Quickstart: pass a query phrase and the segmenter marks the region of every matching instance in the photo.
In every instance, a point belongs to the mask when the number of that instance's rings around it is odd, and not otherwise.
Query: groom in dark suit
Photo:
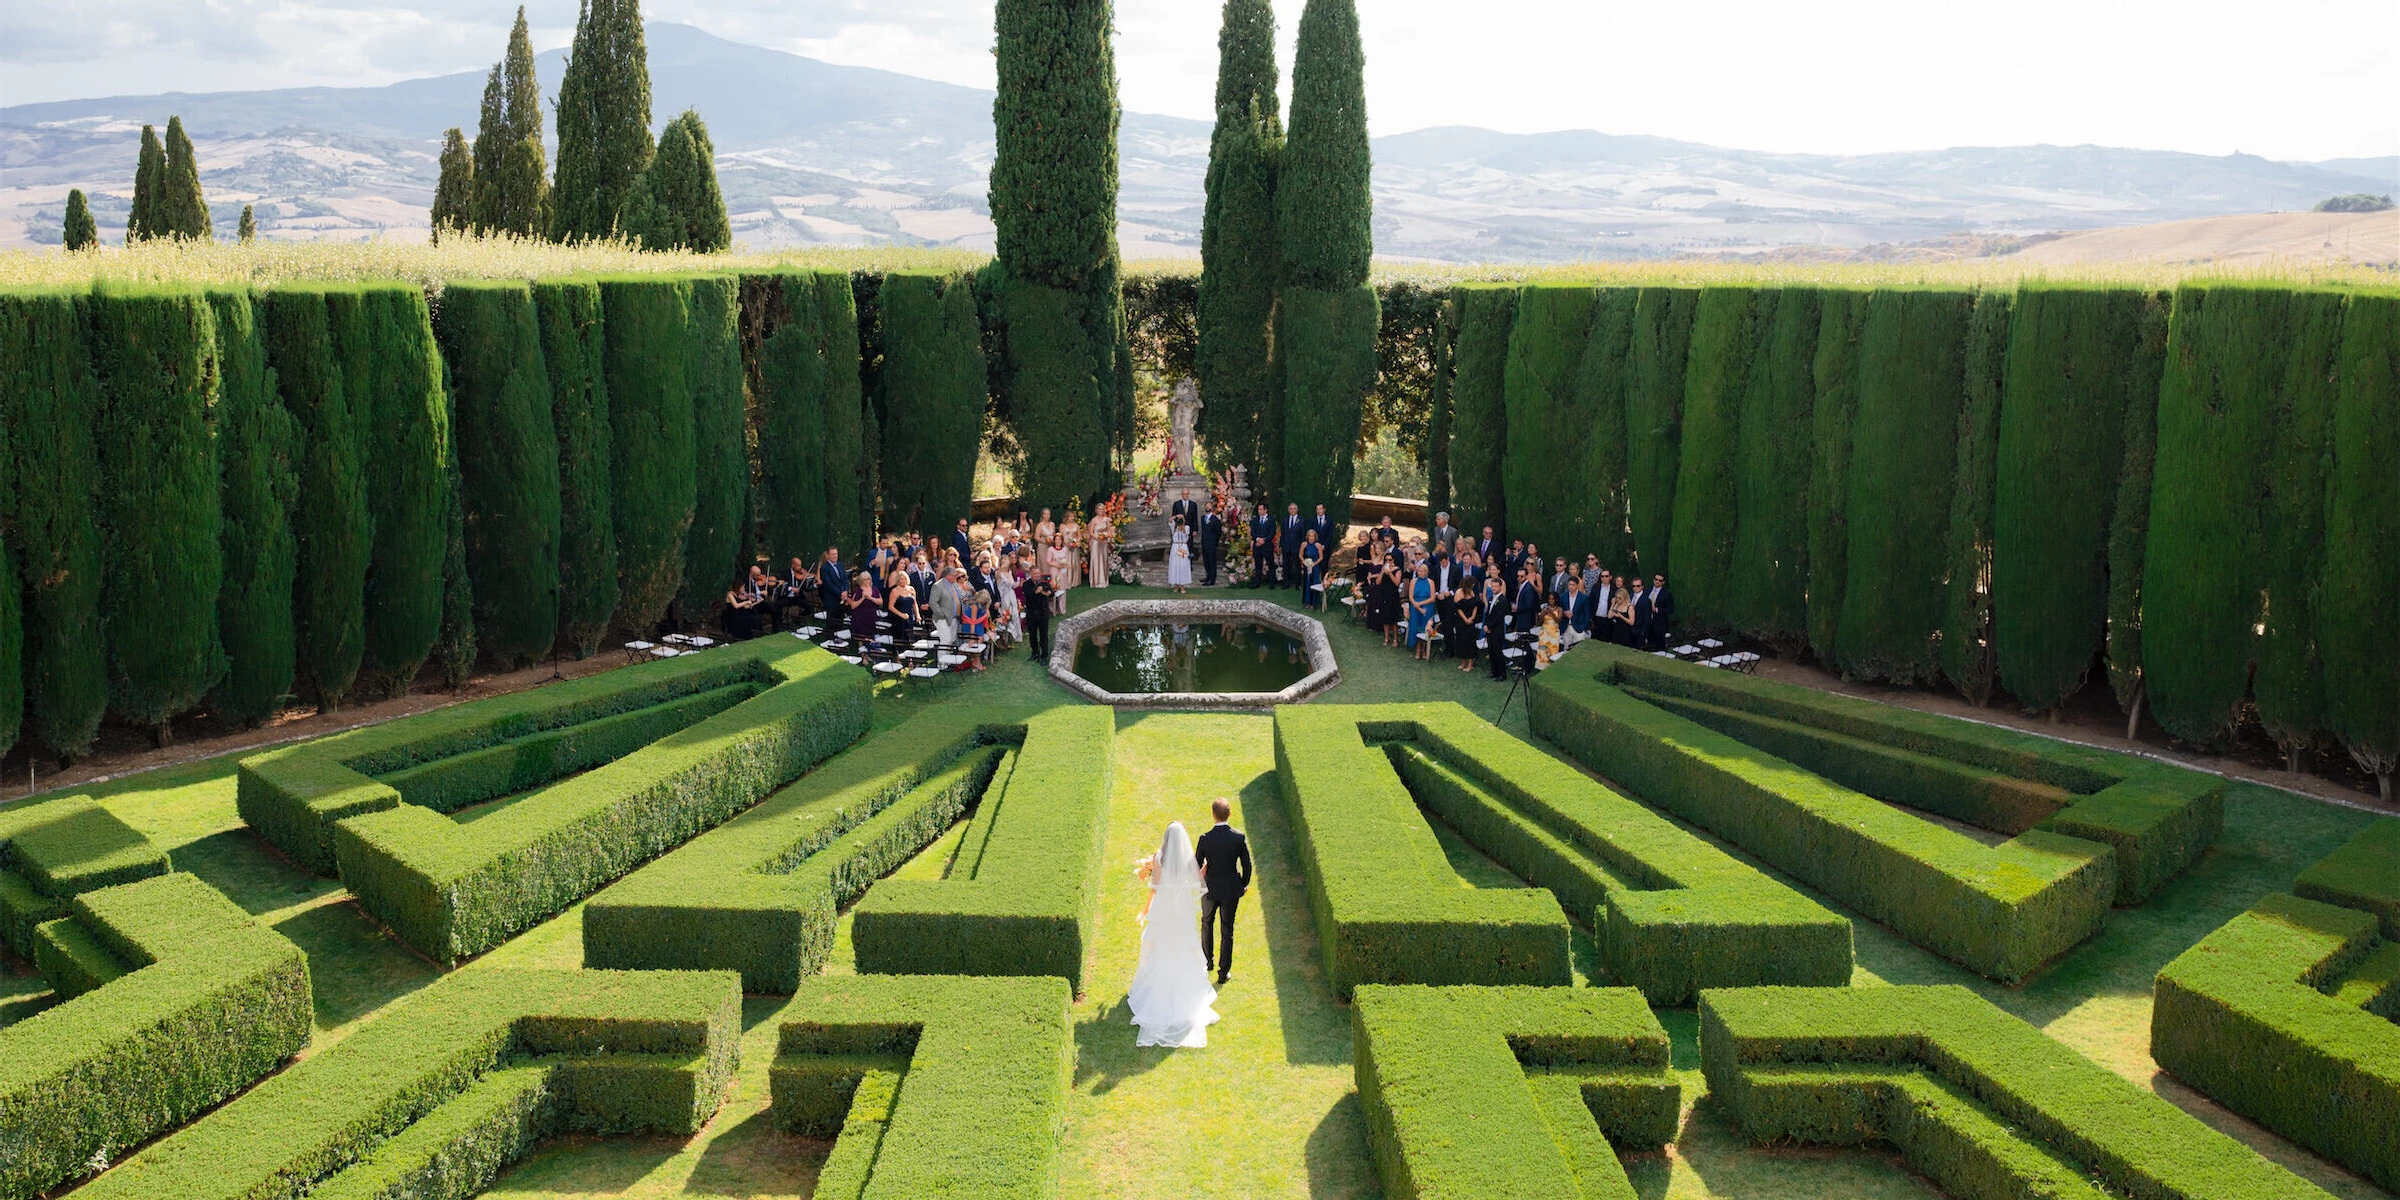
[[[1206,887],[1201,904],[1201,945],[1220,987],[1226,983],[1231,968],[1235,913],[1254,873],[1245,835],[1229,826],[1230,803],[1221,797],[1211,804],[1216,825],[1200,837],[1195,848],[1195,858]],[[1221,933],[1212,933],[1212,927],[1221,919]]]

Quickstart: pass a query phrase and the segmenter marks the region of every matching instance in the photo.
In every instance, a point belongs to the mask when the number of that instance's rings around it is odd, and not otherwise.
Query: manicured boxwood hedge
[[[1669,1070],[1669,1039],[1638,993],[1630,989],[1368,985],[1354,991],[1352,1025],[1356,1081],[1383,1194],[1396,1200],[1458,1200],[1574,1196],[1631,1200],[1635,1193],[1615,1155],[1617,1148],[1652,1149],[1675,1139],[1680,1118],[1680,1087]]]
[[[1599,643],[1587,643],[1535,681],[1531,714],[1533,730],[1647,800],[1714,832],[1927,948],[1995,979],[2018,980],[2099,930],[2112,901],[2133,902],[2190,861],[2211,841],[2222,817],[2217,780],[2192,773],[2066,747],[2054,757],[2026,734],[2016,744],[1981,726],[1879,707],[1811,691],[1659,660]],[[2025,794],[1995,802],[1988,772],[2029,775],[2050,787],[2096,792],[1996,847],[1895,809],[1852,786],[1967,819],[2028,804]],[[1797,765],[1688,716],[1686,711],[1755,738],[1766,729],[1807,760]],[[1639,698],[1647,693],[1673,702],[1674,711]]]
[[[109,1156],[181,1125],[267,1074],[309,1043],[314,1013],[308,964],[300,950],[190,874],[170,873],[84,892],[46,927],[54,939],[78,940],[112,963],[90,989],[53,978],[70,999],[0,1030],[0,1195],[31,1196],[77,1179]],[[84,1194],[107,1194],[114,1184],[96,1184]],[[167,1195],[136,1190],[114,1194]]]
[[[532,285],[552,406],[552,423],[557,444],[560,503],[558,648],[580,659],[596,651],[617,607],[619,593],[612,479],[614,438],[605,369],[605,322],[600,287],[590,280],[541,281]]]
[[[2294,883],[2293,892],[2308,898],[2377,915],[2385,939],[2400,943],[2400,820],[2384,819],[2369,825],[2343,846],[2302,872]]]
[[[1769,982],[1837,986],[1850,980],[1852,960],[1850,923],[1640,806],[1450,703],[1325,709],[1349,717],[1357,733],[1383,743],[1404,794],[1524,879],[1553,893],[1562,908],[1595,930],[1599,961],[1613,981],[1636,987],[1654,1004],[1688,1004],[1700,987]],[[1405,960],[1378,965],[1379,979],[1420,982],[1425,964]],[[1383,774],[1385,764],[1336,748],[1333,759],[1367,779]],[[1345,825],[1338,813],[1311,813],[1311,830]],[[1424,887],[1420,871],[1403,870],[1400,881]],[[1389,869],[1388,853],[1357,866]]]
[[[2169,963],[2156,977],[2151,1025],[2151,1053],[2160,1066],[2228,1108],[2373,1179],[2386,1188],[2400,1187],[2400,1024],[2400,944],[2380,937],[2376,914],[2272,893]],[[2400,876],[2400,860],[2385,857],[2386,879]]]
[[[803,1136],[838,1139],[815,1185],[820,1200],[905,1200],[934,1196],[1045,1200],[1056,1191],[1061,1134],[1074,1056],[1069,986],[1057,977],[977,978],[953,976],[849,976],[812,979],[782,1012],[777,1055],[770,1070],[773,1123]]]
[[[1961,986],[1897,986],[1829,989],[1757,988],[1710,991],[1701,997],[1700,1052],[1712,1102],[1753,1142],[1888,1143],[1949,1194],[1973,1196],[2139,1196],[2176,1200],[2325,1200],[2327,1194],[2152,1093],[2102,1067]]]
[[[1025,720],[1023,740],[1004,786],[987,793],[946,880],[884,880],[873,885],[854,911],[853,943],[859,971],[890,974],[1055,975],[1081,988],[1085,958],[1094,938],[1112,777],[1113,710],[1104,707],[1076,706],[1051,709]]]
[[[474,626],[480,648],[503,667],[517,668],[547,655],[557,636],[560,593],[560,453],[539,318],[531,290],[522,283],[462,282],[448,286],[436,311],[436,329],[449,370],[450,391],[458,417],[455,440],[464,483],[463,510],[467,565],[472,582]]]
[[[837,911],[865,892],[869,885],[928,844],[979,801],[997,812],[1016,757],[1001,744],[1024,742],[1027,712],[947,704],[935,707],[847,751],[740,816],[644,867],[595,896],[584,911],[584,965],[613,968],[719,968],[741,970],[747,992],[791,992],[822,967],[831,949]]]
[[[65,914],[69,900],[82,893],[165,874],[172,868],[167,855],[137,831],[84,795],[67,796],[0,809],[0,947],[30,959],[35,926]]]
[[[218,1111],[129,1158],[78,1193],[99,1200],[229,1200],[292,1195],[460,1200],[477,1195],[538,1140],[566,1133],[690,1136],[714,1113],[736,1066],[742,1014],[738,981],[729,973],[473,969],[443,979],[335,1045],[272,1078]],[[304,1023],[308,1001],[304,984],[299,997]]]

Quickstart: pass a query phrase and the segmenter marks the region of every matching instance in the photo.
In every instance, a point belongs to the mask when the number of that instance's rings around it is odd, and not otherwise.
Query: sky
[[[1360,0],[1372,131],[1382,135],[1439,125],[1476,125],[1513,133],[1586,128],[1762,150],[1845,154],[1969,145],[2094,144],[2302,160],[2400,154],[2400,0],[2014,0],[2009,5],[1929,4],[1922,0],[1717,0],[1707,4],[1565,0]],[[10,0],[0,11],[0,104],[109,95],[313,85],[366,85],[486,67],[499,56],[514,9],[500,0]],[[991,0],[653,0],[646,18],[689,23],[731,40],[981,87],[991,87]],[[1220,6],[1211,0],[1116,0],[1121,101],[1130,111],[1208,117]],[[568,43],[575,0],[530,0],[537,49]],[[1291,41],[1303,0],[1277,0],[1288,86]]]

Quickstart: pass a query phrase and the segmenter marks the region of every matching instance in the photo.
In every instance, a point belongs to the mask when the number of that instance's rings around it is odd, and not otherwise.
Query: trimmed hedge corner
[[[496,970],[471,970],[444,979],[337,1044],[258,1086],[229,1105],[128,1159],[77,1193],[95,1200],[234,1200],[305,1193],[314,1199],[409,1196],[418,1200],[461,1200],[481,1194],[503,1169],[543,1139],[565,1133],[691,1135],[714,1113],[738,1062],[742,1004],[737,980],[729,973]],[[305,1025],[308,1003],[305,983],[299,999]]]
[[[2338,849],[2300,873],[2292,889],[2299,896],[2376,915],[2385,939],[2400,943],[2400,819],[2383,819],[2372,823]]]
[[[1052,709],[1025,720],[1022,746],[1004,784],[982,802],[957,859],[945,880],[885,880],[873,885],[855,909],[853,936],[857,968],[871,974],[1056,975],[1081,988],[1085,956],[1093,941],[1112,779],[1113,709],[1077,705]]]
[[[0,1031],[0,1195],[21,1196],[44,1192],[86,1175],[94,1161],[180,1126],[273,1070],[309,1043],[314,1013],[308,964],[302,952],[191,874],[171,873],[82,893],[42,928],[44,969],[68,1000]],[[84,970],[59,970],[50,946],[65,947]],[[103,1195],[109,1187],[97,1183],[80,1194]]]
[[[930,1196],[971,1196],[981,1200],[1043,1200],[1055,1194],[1063,1121],[1074,1054],[1068,985],[1058,978],[1008,978],[848,976],[812,980],[785,1010],[770,1076],[774,1125],[806,1136],[838,1138],[813,1192],[819,1200],[908,1200]]]
[[[2092,1062],[1961,986],[1898,986],[1830,989],[1757,988],[1709,991],[1700,1000],[1700,1045],[1709,1094],[1744,1135],[1754,1142],[1887,1143],[1949,1194],[1968,1196],[2139,1196],[2165,1200],[2327,1200],[2322,1191],[2143,1088]]]
[[[30,959],[33,931],[38,924],[65,915],[69,901],[79,894],[165,874],[172,869],[166,853],[87,796],[71,795],[46,801],[0,809],[0,947]]]
[[[970,706],[938,706],[838,756],[743,814],[630,875],[594,897],[585,910],[582,934],[586,967],[739,969],[746,991],[788,993],[822,968],[832,946],[837,913],[877,880],[942,835],[964,812],[1004,793],[1028,724],[1024,711]]]
[[[1493,1200],[1569,1196],[1630,1200],[1635,1194],[1616,1157],[1616,1146],[1650,1150],[1673,1140],[1679,1124],[1681,1089],[1670,1071],[1669,1038],[1638,993],[1626,988],[1366,986],[1355,990],[1352,1023],[1356,1080],[1382,1192],[1395,1200]]]
[[[1701,987],[1768,982],[1838,986],[1849,981],[1853,961],[1849,922],[1453,704],[1286,707],[1276,713],[1279,762],[1300,830],[1314,906],[1337,990],[1361,983],[1564,983],[1564,922],[1541,919],[1561,909],[1589,922],[1607,972],[1659,1004],[1687,1004]],[[1522,893],[1458,890],[1419,805],[1538,889]]]

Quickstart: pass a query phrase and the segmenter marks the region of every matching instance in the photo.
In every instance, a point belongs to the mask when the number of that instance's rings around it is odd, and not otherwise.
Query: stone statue
[[[1197,420],[1202,404],[1195,382],[1188,377],[1178,382],[1168,402],[1171,430],[1171,443],[1174,463],[1178,473],[1188,475],[1196,472],[1194,443]]]

